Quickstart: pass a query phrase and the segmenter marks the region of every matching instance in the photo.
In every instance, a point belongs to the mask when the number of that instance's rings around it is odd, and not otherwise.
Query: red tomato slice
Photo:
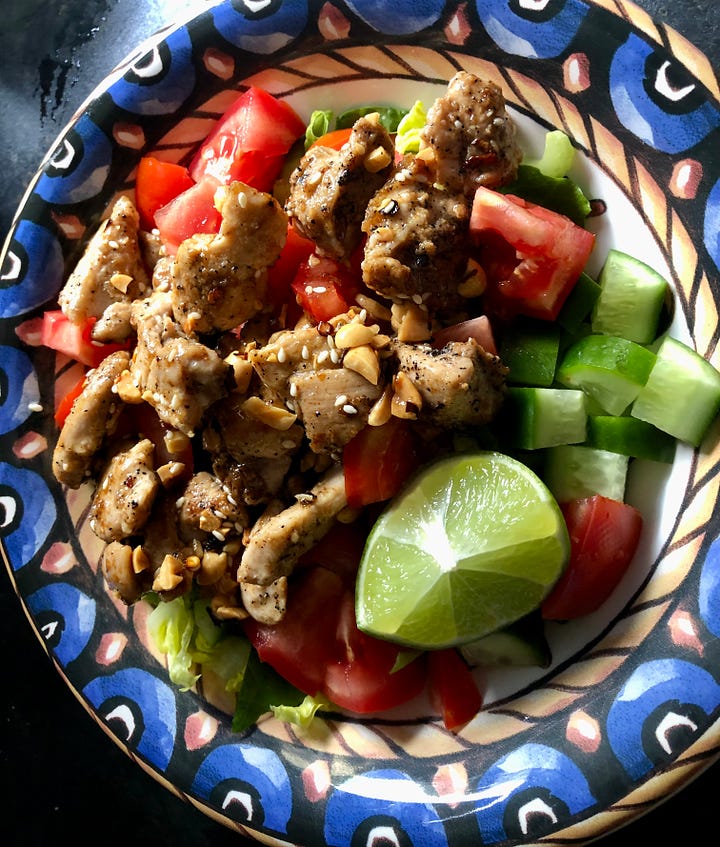
[[[464,342],[472,338],[485,350],[493,355],[497,355],[497,349],[490,321],[486,315],[482,315],[439,330],[433,337],[433,347],[440,348],[453,341]]]
[[[428,652],[429,693],[431,704],[441,714],[445,727],[450,730],[460,729],[477,714],[483,703],[483,696],[468,665],[454,648]]]
[[[637,548],[642,527],[642,514],[631,505],[598,495],[560,504],[568,527],[571,544],[570,561],[565,571],[542,605],[542,616],[549,620],[564,620],[573,619],[593,612],[607,600],[628,568]]]
[[[298,302],[311,318],[317,322],[328,320],[348,310],[353,303],[360,288],[360,280],[351,267],[328,257],[320,256],[314,253],[301,264],[291,285]]]
[[[554,320],[586,264],[594,245],[595,236],[562,215],[511,195],[504,195],[480,186],[475,194],[469,228],[479,249],[480,261],[488,276],[486,300],[501,312],[517,313],[548,320]]]
[[[136,174],[135,193],[142,228],[149,230],[155,226],[155,213],[180,194],[193,186],[194,182],[186,168],[180,165],[163,161],[151,156],[144,156],[139,162]]]
[[[268,295],[274,308],[278,310],[291,300],[291,287],[301,265],[315,250],[314,242],[301,236],[290,222],[288,225],[286,242],[277,260],[268,270],[267,285]]]
[[[389,499],[397,493],[408,478],[417,468],[419,463],[411,427],[408,421],[392,417],[388,422],[378,427],[366,426],[344,447],[343,456],[346,495],[352,509]]]
[[[355,622],[353,594],[341,576],[323,567],[313,567],[295,574],[290,587],[290,604],[284,620],[275,625],[264,625],[252,620],[244,622],[245,631],[261,658],[300,690],[311,695],[322,693],[338,706],[359,713],[382,711],[403,703],[420,693],[425,684],[425,666],[421,658],[392,674],[400,649],[395,645],[374,639],[358,630]]]
[[[214,203],[214,196],[220,182],[211,177],[205,177],[155,212],[155,223],[160,233],[160,238],[169,253],[174,254],[182,241],[197,233],[215,233],[219,231],[222,218]]]
[[[321,146],[327,147],[338,150],[347,142],[352,131],[352,127],[330,131],[325,134],[312,143],[310,147]]]
[[[283,158],[293,144],[305,131],[304,123],[291,107],[259,88],[249,87],[220,119],[203,144],[190,165],[190,174],[197,182],[209,174],[223,184],[239,180],[261,190],[269,190],[281,167]]]
[[[58,404],[54,414],[54,417],[57,427],[62,428],[74,402],[81,393],[84,386],[86,378],[84,374],[75,384],[68,393],[64,395]]]
[[[342,577],[348,587],[354,586],[355,581],[360,561],[367,537],[367,528],[364,521],[358,520],[348,524],[337,522],[332,527],[311,550],[304,554],[296,565],[302,567],[320,565]]]
[[[91,335],[92,328],[97,318],[89,318],[85,324],[81,325],[72,323],[61,310],[50,310],[43,314],[41,329],[41,344],[63,354],[91,368],[97,367],[109,353],[128,348],[126,344],[106,344],[93,341]]]

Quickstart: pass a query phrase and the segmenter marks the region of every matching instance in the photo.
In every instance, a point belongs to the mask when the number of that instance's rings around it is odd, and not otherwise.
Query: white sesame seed
[[[334,348],[335,344],[334,336],[331,334],[326,337],[327,344],[329,348]]]
[[[340,355],[337,350],[334,348],[329,352],[331,362],[334,364],[338,363],[340,359]]]
[[[114,250],[120,249],[119,248],[119,243],[115,240],[110,240],[107,242],[109,247]]]
[[[337,408],[346,404],[348,400],[347,395],[342,394],[337,396],[334,404]]]
[[[175,502],[176,508],[181,509],[183,506],[185,502],[185,498],[184,496],[180,496]]]
[[[323,294],[327,292],[327,288],[324,286],[316,286],[311,289],[312,293],[319,294]]]
[[[239,206],[243,209],[247,207],[248,201],[247,195],[243,192],[239,192],[237,197],[237,201]]]
[[[313,254],[309,257],[308,261],[308,265],[311,267],[317,266],[320,262],[320,258]]]
[[[342,410],[345,414],[352,415],[357,414],[358,411],[356,407],[349,403],[342,406]]]
[[[228,502],[231,506],[237,506],[237,502],[230,492],[226,490],[225,492],[226,494],[226,498]]]
[[[363,307],[359,313],[358,312],[357,318],[358,322],[362,323],[364,324],[367,318],[367,310]]]
[[[217,517],[222,520],[226,520],[226,515],[221,511],[217,509],[213,509],[213,514]]]
[[[286,351],[284,347],[280,347],[277,354],[277,359],[279,363],[284,363],[287,359],[287,355]]]
[[[417,293],[416,293],[412,295],[412,301],[417,305],[421,305],[423,301],[423,299],[421,295]]]
[[[291,400],[287,400],[285,405],[289,411],[293,412],[297,411],[294,402]]]
[[[295,383],[291,383],[289,388],[289,392],[292,398],[297,396],[297,384]]]
[[[217,540],[221,541],[225,541],[225,535],[219,530],[214,530],[213,529],[212,534]]]
[[[317,364],[323,364],[329,357],[329,350],[323,350],[317,355],[316,360]]]

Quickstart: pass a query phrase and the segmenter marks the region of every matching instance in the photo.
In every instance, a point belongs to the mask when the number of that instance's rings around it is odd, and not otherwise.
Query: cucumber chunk
[[[624,501],[629,457],[621,454],[580,445],[567,445],[550,448],[547,452],[543,480],[559,503],[600,494],[614,500]]]
[[[553,383],[557,364],[560,341],[559,332],[551,330],[520,329],[507,331],[502,340],[499,353],[501,360],[509,369],[507,380],[509,384],[548,387]]]
[[[651,424],[632,417],[600,416],[588,416],[587,425],[587,446],[618,453],[632,457],[671,464],[674,460],[676,443],[674,438]]]
[[[506,627],[467,644],[461,645],[458,649],[468,664],[472,667],[484,666],[549,667],[551,660],[551,651],[545,635],[543,622],[540,616],[530,615]]]
[[[683,343],[668,336],[662,342],[658,350],[655,364],[644,387],[640,391],[630,411],[631,416],[654,425],[661,430],[696,447],[700,445],[710,425],[720,409],[720,373],[700,355]]]
[[[535,450],[559,445],[579,443],[586,439],[586,425],[585,394],[579,390],[551,388],[512,387],[508,389],[503,418],[503,429],[512,447],[527,450]]]
[[[610,415],[621,415],[635,399],[646,381],[655,362],[655,355],[644,347],[624,338],[601,335],[590,335],[581,339],[567,350],[559,366],[556,379],[559,383],[569,387],[582,389]]]
[[[600,295],[600,285],[583,271],[565,302],[557,318],[557,323],[567,332],[573,334],[577,333],[583,323],[590,315]]]
[[[650,344],[657,335],[659,319],[668,287],[667,281],[647,264],[618,250],[610,250],[599,277],[600,294],[593,310],[591,323],[594,332],[622,337],[640,344]]]

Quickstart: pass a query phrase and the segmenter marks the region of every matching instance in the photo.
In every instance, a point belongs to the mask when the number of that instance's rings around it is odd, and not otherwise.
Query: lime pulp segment
[[[383,512],[368,537],[358,577],[356,608],[358,626],[371,635],[422,649],[436,649],[470,641],[503,627],[538,607],[564,569],[569,553],[569,538],[560,509],[547,488],[531,470],[510,456],[489,451],[443,459],[421,472]]]

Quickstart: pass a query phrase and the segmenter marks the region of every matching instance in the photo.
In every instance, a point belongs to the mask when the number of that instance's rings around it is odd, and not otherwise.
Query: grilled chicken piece
[[[383,296],[396,302],[411,300],[434,309],[453,308],[462,302],[458,289],[466,270],[468,253],[467,236],[470,208],[463,196],[447,190],[435,182],[434,176],[424,159],[409,159],[373,198],[368,205],[362,227],[367,236],[362,269],[364,283]]]
[[[408,376],[420,394],[422,401],[421,418],[446,428],[458,428],[481,425],[489,422],[498,411],[504,399],[506,368],[499,359],[486,351],[473,338],[465,342],[450,342],[440,350],[425,344],[415,345],[396,343],[393,348],[398,359],[399,369]]]
[[[230,533],[241,534],[249,523],[248,513],[243,504],[237,502],[218,478],[205,471],[201,471],[193,476],[187,484],[180,499],[181,504],[178,514],[178,528],[180,536],[190,542],[200,534],[212,534],[217,540],[226,539]]]
[[[368,237],[362,267],[364,281],[367,286],[396,302],[409,299],[436,311],[460,307],[464,299],[458,289],[465,276],[468,255],[467,234],[473,195],[479,185],[496,188],[515,178],[522,154],[515,138],[515,126],[507,114],[501,90],[495,85],[466,72],[459,72],[452,79],[444,96],[434,102],[421,135],[425,145],[416,157],[405,162],[368,205],[362,227]]]
[[[123,343],[135,333],[131,321],[132,304],[128,301],[118,301],[110,304],[92,327],[91,334],[93,340],[103,343]]]
[[[144,400],[153,406],[162,421],[190,437],[194,435],[207,408],[226,393],[225,383],[228,367],[213,350],[185,334],[173,319],[170,294],[157,292],[150,297],[133,304],[132,320],[137,331],[138,341],[130,369],[130,379],[138,399]]]
[[[143,294],[147,290],[149,282],[138,241],[139,215],[131,200],[121,195],[114,205],[110,215],[101,225],[91,239],[83,255],[58,296],[59,304],[66,316],[74,323],[83,323],[90,317],[100,317],[107,307],[114,302],[130,302]]]
[[[311,450],[316,453],[334,453],[341,449],[366,425],[371,407],[383,392],[383,383],[373,385],[361,375],[345,368],[332,370],[302,371],[291,376],[290,381],[297,411],[304,424]]]
[[[356,120],[348,141],[339,151],[321,146],[313,147],[307,152],[290,178],[290,195],[285,205],[286,211],[300,233],[315,242],[321,252],[339,259],[347,259],[359,244],[362,236],[361,225],[367,203],[389,176],[394,158],[394,147],[388,131],[381,125],[378,114],[374,113]]]
[[[242,183],[237,182],[218,190],[223,191],[220,208],[222,223],[218,234],[197,234],[185,240],[178,249],[171,273],[174,316],[186,333],[206,333],[236,327],[262,309],[267,268],[275,262],[284,245],[287,232],[287,218],[277,201],[270,195],[256,190]]]
[[[127,605],[135,603],[150,586],[149,582],[143,573],[137,573],[133,565],[133,551],[131,546],[114,541],[104,548],[101,560],[101,570],[106,581],[111,590]]]
[[[450,80],[446,93],[435,101],[428,111],[426,125],[421,132],[421,137],[432,153],[435,180],[451,192],[471,197],[479,186],[496,188],[515,180],[522,153],[516,139],[516,126],[506,111],[504,98],[501,90],[495,83],[483,80],[468,72],[460,71]]]
[[[241,583],[240,588],[243,605],[253,619],[261,623],[271,625],[279,623],[284,617],[287,607],[288,582],[286,577],[282,576],[266,587],[247,583]]]
[[[212,454],[214,472],[238,503],[253,505],[266,502],[280,491],[294,456],[304,439],[304,430],[287,410],[263,404],[260,411],[268,414],[270,421],[275,412],[287,417],[282,423],[283,428],[278,428],[247,411],[258,398],[254,398],[246,409],[245,396],[233,394],[218,403],[213,409],[213,420],[203,433],[203,446]]]
[[[160,483],[154,471],[154,444],[148,439],[143,439],[125,451],[119,452],[112,457],[95,491],[90,512],[90,526],[97,536],[106,542],[119,541],[139,533],[149,517]]]
[[[347,504],[343,468],[335,464],[307,494],[278,514],[263,521],[256,530],[251,533],[238,570],[238,582],[268,586],[281,577],[289,575],[299,557],[310,549],[329,531],[337,515]]]
[[[282,331],[274,334],[266,345],[249,351],[248,358],[258,376],[263,384],[280,403],[293,405],[289,384],[289,379],[294,373],[305,370],[315,370],[321,368],[330,368],[340,366],[329,357],[334,346],[328,334],[324,334],[315,326],[307,326],[298,329]]]
[[[125,351],[118,351],[108,356],[97,368],[88,373],[83,390],[74,403],[61,431],[53,455],[53,472],[59,482],[71,488],[78,488],[88,476],[94,458],[103,445],[107,436],[112,435],[115,430],[123,405],[113,389],[121,373],[129,366],[129,354]]]

